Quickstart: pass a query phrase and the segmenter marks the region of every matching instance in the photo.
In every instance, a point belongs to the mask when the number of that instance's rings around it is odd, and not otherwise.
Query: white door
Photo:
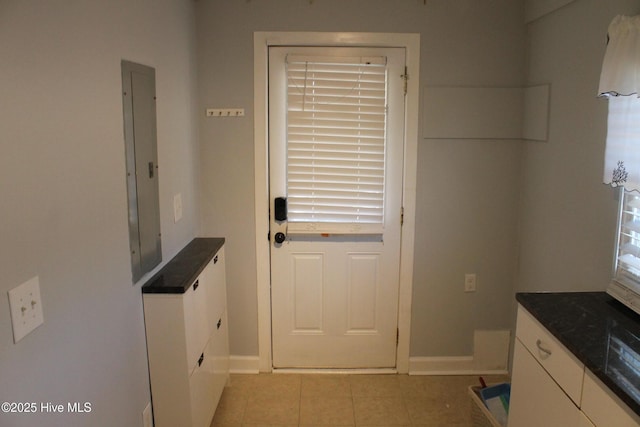
[[[360,48],[278,47],[269,49],[269,138],[272,331],[273,364],[275,368],[387,368],[396,367],[397,328],[402,199],[405,50],[400,48]]]

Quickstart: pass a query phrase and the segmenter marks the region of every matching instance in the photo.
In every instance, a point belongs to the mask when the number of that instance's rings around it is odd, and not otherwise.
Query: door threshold
[[[374,375],[382,375],[397,374],[398,372],[396,368],[272,368],[272,373],[275,374],[344,374],[361,375],[365,374]]]

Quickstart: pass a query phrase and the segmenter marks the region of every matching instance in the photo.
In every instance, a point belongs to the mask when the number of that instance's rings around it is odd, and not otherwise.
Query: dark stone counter
[[[209,262],[218,252],[225,242],[225,238],[195,238],[158,272],[142,286],[142,293],[175,293],[180,294],[185,293]]]
[[[529,312],[591,371],[637,414],[640,415],[640,316],[603,292],[579,292],[575,293],[517,293],[516,300]]]

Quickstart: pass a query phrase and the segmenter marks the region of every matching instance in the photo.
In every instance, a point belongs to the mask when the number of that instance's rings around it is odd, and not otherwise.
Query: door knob
[[[274,237],[275,242],[279,244],[284,242],[286,238],[286,236],[285,234],[281,232],[277,232]]]

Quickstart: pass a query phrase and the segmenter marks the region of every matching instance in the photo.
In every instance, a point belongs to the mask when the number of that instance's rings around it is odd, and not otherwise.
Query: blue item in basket
[[[500,425],[506,425],[508,410],[509,412],[510,387],[510,383],[502,383],[486,387],[480,390],[480,395],[485,405],[492,415],[493,415]]]

